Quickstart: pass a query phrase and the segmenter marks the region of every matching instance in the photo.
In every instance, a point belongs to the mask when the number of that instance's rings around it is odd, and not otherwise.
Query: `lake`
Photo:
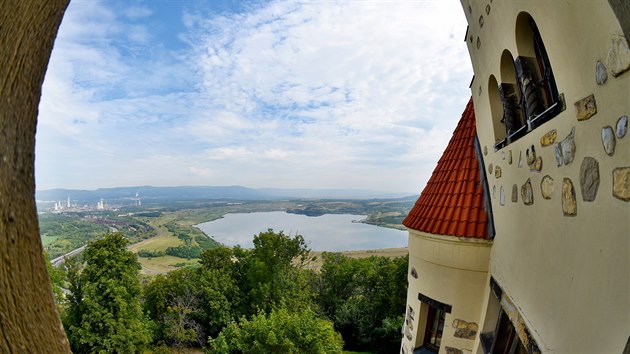
[[[399,230],[355,222],[365,219],[365,215],[337,214],[327,214],[320,216],[312,217],[278,211],[276,212],[262,212],[227,214],[221,219],[196,225],[200,229],[206,234],[211,236],[217,241],[229,246],[239,245],[245,248],[253,248],[253,236],[270,228],[277,232],[282,231],[286,234],[291,235],[299,234],[303,236],[311,249],[317,251],[341,251],[407,247],[407,232]]]

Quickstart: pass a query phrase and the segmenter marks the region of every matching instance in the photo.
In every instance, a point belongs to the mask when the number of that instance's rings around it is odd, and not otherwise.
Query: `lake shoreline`
[[[315,251],[323,252],[328,251],[334,252],[372,250],[391,248],[398,248],[406,246],[407,236],[403,230],[366,223],[366,215],[348,214],[326,214],[319,216],[309,216],[281,211],[268,211],[270,212],[234,213],[225,214],[223,218],[192,225],[214,240],[226,246],[232,247],[238,245],[244,248],[253,248],[253,236],[271,229],[289,236],[300,235],[304,237],[308,247]]]
[[[323,263],[322,253],[333,253],[340,254],[349,258],[359,259],[362,258],[368,258],[373,256],[378,257],[396,258],[409,256],[408,247],[400,247],[398,248],[388,248],[364,250],[340,251],[339,252],[333,251],[311,251],[309,255],[316,257],[316,259],[306,264],[305,268],[309,269],[318,270],[320,269]]]

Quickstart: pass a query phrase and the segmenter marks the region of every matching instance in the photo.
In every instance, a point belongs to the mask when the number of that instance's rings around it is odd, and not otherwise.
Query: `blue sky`
[[[36,146],[36,188],[92,188],[120,186],[241,185],[252,187],[366,189],[420,193],[436,164],[470,96],[468,85],[473,75],[464,39],[466,23],[459,1],[319,1],[299,2],[277,1],[252,2],[232,1],[120,1],[72,0],[59,31],[43,87]]]

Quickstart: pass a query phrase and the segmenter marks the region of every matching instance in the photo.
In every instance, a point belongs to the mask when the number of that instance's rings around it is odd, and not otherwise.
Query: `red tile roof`
[[[476,129],[473,103],[471,98],[466,107],[449,143],[444,152],[427,184],[416,203],[402,224],[408,228],[433,234],[472,238],[488,238],[487,223],[487,215],[484,206],[483,190],[480,180],[480,171],[475,149],[475,143]]]

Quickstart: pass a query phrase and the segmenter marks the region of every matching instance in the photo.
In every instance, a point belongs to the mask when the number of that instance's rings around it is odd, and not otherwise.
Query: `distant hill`
[[[72,201],[78,201],[82,203],[94,203],[101,199],[110,200],[121,200],[134,198],[137,192],[143,201],[150,200],[202,200],[206,199],[225,200],[268,200],[291,199],[379,199],[400,198],[408,196],[407,194],[382,192],[366,190],[316,189],[291,189],[263,188],[257,189],[240,186],[190,186],[168,187],[139,186],[135,187],[102,188],[94,190],[53,189],[36,191],[36,200],[41,201],[65,201],[69,196]]]

